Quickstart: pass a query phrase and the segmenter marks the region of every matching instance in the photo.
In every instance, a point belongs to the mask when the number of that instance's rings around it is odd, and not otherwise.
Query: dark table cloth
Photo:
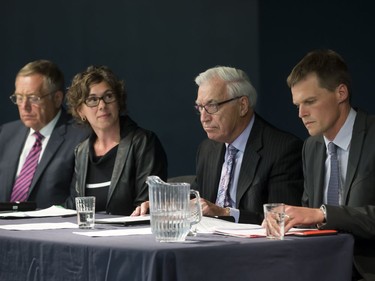
[[[152,235],[105,237],[88,237],[75,234],[72,232],[92,230],[67,229],[58,230],[40,230],[20,231],[0,230],[0,281],[16,280],[29,281],[72,280],[87,281],[142,280],[180,281],[197,280],[244,280],[261,281],[276,280],[299,281],[334,280],[351,281],[353,246],[354,240],[350,234],[312,237],[286,237],[284,241],[274,241],[263,238],[238,238],[209,234],[199,234],[195,237],[188,237],[185,243],[157,243]],[[0,225],[20,223],[53,222],[77,222],[75,217],[59,218],[7,219],[0,219]],[[95,231],[102,229],[115,229],[125,226],[97,224]]]

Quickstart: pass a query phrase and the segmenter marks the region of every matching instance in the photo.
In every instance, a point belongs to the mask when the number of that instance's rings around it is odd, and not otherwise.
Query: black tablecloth
[[[284,241],[273,241],[262,238],[237,238],[207,234],[199,234],[195,237],[189,237],[185,243],[157,243],[152,235],[105,237],[90,237],[74,234],[72,232],[92,230],[62,229],[63,230],[19,231],[0,230],[0,280],[44,281],[57,280],[90,280],[147,280],[180,281],[195,280],[240,280],[265,281],[272,280],[303,281],[330,280],[351,281],[353,242],[352,236],[347,234],[313,237],[286,237]],[[73,216],[68,218],[55,218],[0,220],[0,225],[20,223],[77,221]],[[111,225],[97,225],[95,230],[122,227]]]

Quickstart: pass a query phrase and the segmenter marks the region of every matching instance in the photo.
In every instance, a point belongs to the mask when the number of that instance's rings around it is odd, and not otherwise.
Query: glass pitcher
[[[163,181],[157,176],[149,176],[146,181],[149,187],[149,195],[151,227],[152,232],[155,236],[156,240],[162,242],[178,242],[185,241],[192,225],[198,223],[201,219],[202,214],[199,201],[200,197],[198,192],[190,189],[190,184],[186,183],[167,183]],[[195,200],[190,201],[190,197],[191,193],[195,196]]]

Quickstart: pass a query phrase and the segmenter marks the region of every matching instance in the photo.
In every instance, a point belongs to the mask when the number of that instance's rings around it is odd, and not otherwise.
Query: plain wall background
[[[324,1],[234,0],[230,1],[218,0],[183,1],[163,0],[158,1],[144,0],[111,0],[107,1],[91,0],[33,0],[35,1],[15,0],[3,2],[0,12],[0,30],[1,34],[0,57],[0,124],[18,119],[18,111],[8,98],[14,90],[14,79],[18,70],[29,61],[44,58],[56,62],[65,74],[67,88],[74,75],[92,64],[109,66],[126,84],[129,114],[141,126],[157,133],[167,151],[169,163],[169,176],[195,173],[195,152],[198,145],[206,136],[193,109],[197,88],[194,83],[195,76],[208,68],[218,65],[226,65],[243,69],[249,76],[258,91],[259,98],[256,110],[271,123],[304,139],[307,134],[298,117],[285,81],[292,67],[309,51],[315,48],[332,48],[341,54],[348,63],[353,79],[353,104],[370,112],[374,111],[375,98],[370,85],[375,65],[374,19],[369,1],[334,0]]]

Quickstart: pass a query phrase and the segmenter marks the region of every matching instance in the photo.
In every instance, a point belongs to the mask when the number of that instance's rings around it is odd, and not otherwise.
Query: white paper
[[[68,222],[64,222],[62,223],[40,223],[22,224],[18,224],[2,225],[1,224],[0,229],[11,230],[44,230],[57,229],[78,228],[78,225],[73,223]]]
[[[76,232],[72,232],[75,234],[87,236],[92,237],[103,237],[116,236],[137,235],[141,235],[152,234],[151,229],[150,227],[142,228],[124,227],[124,228],[112,230],[92,231]]]
[[[109,218],[101,219],[97,219],[96,218],[95,223],[114,223],[114,224],[118,223],[119,224],[123,224],[129,222],[137,222],[148,221],[150,220],[150,216],[149,215],[146,215],[142,216],[125,216]]]
[[[22,211],[10,212],[0,213],[0,218],[10,218],[15,217],[19,218],[40,217],[66,216],[75,215],[76,215],[77,211],[76,210],[66,209],[60,206],[52,205],[54,206],[52,206],[48,208],[34,211]]]
[[[216,234],[238,237],[251,238],[266,237],[266,229],[260,226],[257,227],[259,228],[248,228],[250,229],[242,228],[244,229],[236,228],[231,228],[233,229],[227,228],[216,228],[214,232]],[[313,230],[311,229],[310,229],[291,228],[284,236],[293,235],[295,234],[292,232],[300,232],[306,230]]]
[[[239,230],[244,229],[246,230],[259,229],[263,228],[260,225],[236,223],[223,220],[210,217],[207,217],[203,216],[200,222],[196,225],[196,229],[198,233],[213,233],[217,231],[218,230]]]

